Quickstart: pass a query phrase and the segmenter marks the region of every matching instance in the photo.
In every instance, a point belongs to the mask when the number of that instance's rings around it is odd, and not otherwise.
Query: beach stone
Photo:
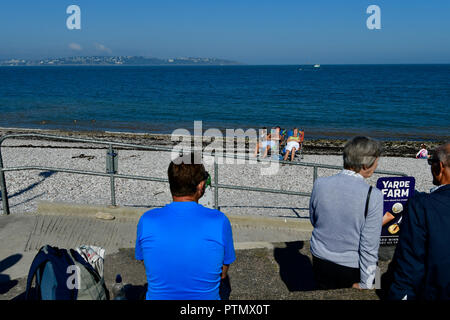
[[[98,213],[97,212],[95,216],[97,219],[106,220],[114,220],[115,218],[115,216],[109,213],[99,212]]]
[[[111,203],[111,185],[110,177],[103,177],[59,172],[30,170],[5,172],[11,214],[36,212],[38,204],[43,201],[104,206]],[[92,171],[104,173],[106,168],[105,146],[88,143],[68,142],[26,138],[6,140],[2,146],[3,163],[5,167],[18,166],[39,166],[51,168],[69,168],[81,171]],[[231,161],[218,165],[219,184],[310,193],[313,187],[313,167],[287,165],[276,167],[272,175],[262,175],[270,169],[268,163],[247,162],[243,164]],[[249,215],[271,217],[298,218],[309,218],[309,197],[246,191],[220,188],[218,198],[219,210],[228,215]],[[118,178],[114,180],[116,205],[123,207],[139,207],[149,209],[164,206],[172,201],[168,182],[152,181],[144,181]],[[380,159],[377,170],[399,171],[415,178],[415,190],[426,193],[433,187],[431,173],[426,160],[415,158],[414,142],[410,143],[408,150],[398,151],[405,146],[402,142],[384,142],[386,151]],[[123,148],[118,157],[121,174],[155,177],[159,179],[167,179],[167,169],[171,160],[171,152],[138,150]],[[319,141],[305,140],[304,149],[313,148],[304,154],[303,163],[313,163],[337,166],[339,169],[318,168],[318,177],[328,176],[338,173],[343,164],[341,149],[345,141],[323,139]],[[152,146],[170,146],[170,138],[161,136],[133,134],[85,133],[50,131],[40,133],[112,141]],[[214,187],[210,196],[206,195],[200,200],[208,207],[214,207]],[[366,181],[375,187],[378,179],[387,175],[375,174]],[[214,178],[214,167],[211,162],[205,162],[205,168]],[[25,130],[14,132],[0,129],[0,134],[11,133],[31,133]],[[81,154],[95,157],[90,160],[76,158]],[[115,211],[100,209],[93,212],[92,217],[99,211],[111,212],[119,218]],[[414,156],[405,157],[405,154],[414,152]],[[338,153],[333,151],[335,147],[340,148]]]

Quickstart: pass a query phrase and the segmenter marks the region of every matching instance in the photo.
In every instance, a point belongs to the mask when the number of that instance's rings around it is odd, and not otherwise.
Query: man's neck
[[[173,202],[197,202],[198,204],[198,200],[197,197],[193,196],[180,196],[182,197],[172,196]]]
[[[450,184],[450,169],[446,168],[446,170],[445,170],[441,179],[439,182],[440,183],[439,185],[441,186]]]

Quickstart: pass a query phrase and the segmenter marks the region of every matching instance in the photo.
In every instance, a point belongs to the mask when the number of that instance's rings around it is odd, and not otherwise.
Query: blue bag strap
[[[35,275],[36,274],[36,292],[39,294],[39,298],[40,300],[40,295],[39,290],[41,277],[36,272],[49,261],[48,255],[43,251],[44,247],[42,247],[39,251],[37,255],[35,257],[30,267],[27,279],[25,298],[27,300],[31,299],[30,298],[31,285]]]
[[[373,187],[371,186],[370,185],[368,192],[366,200],[365,209],[364,217],[367,218],[369,204],[371,192]]]
[[[76,300],[77,290],[72,290],[68,289],[66,284],[67,278],[67,267],[75,263],[65,249],[56,248],[46,245],[41,248],[38,254],[35,258],[30,268],[27,280],[26,296],[25,299],[28,299],[31,288],[32,281],[37,271],[47,263],[51,262],[54,269],[55,276],[57,277],[57,283],[59,284],[56,289],[62,300]],[[39,293],[41,279],[40,274],[37,275],[37,290],[39,294],[39,299],[41,298]]]

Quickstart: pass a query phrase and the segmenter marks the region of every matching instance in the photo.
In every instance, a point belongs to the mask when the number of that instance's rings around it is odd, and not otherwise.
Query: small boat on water
[[[320,68],[320,64],[315,64],[314,63],[313,68]],[[311,66],[310,68],[310,65],[303,66],[305,67],[305,70],[310,70]],[[300,71],[304,70],[301,65],[298,69]]]

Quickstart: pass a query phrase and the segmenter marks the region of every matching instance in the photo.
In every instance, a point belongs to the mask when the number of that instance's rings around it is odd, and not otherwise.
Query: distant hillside
[[[118,66],[122,65],[149,66],[178,65],[239,65],[242,63],[216,58],[196,58],[192,57],[184,58],[162,59],[137,56],[88,56],[84,57],[51,58],[47,59],[35,60],[13,59],[0,61],[0,66],[49,66],[72,65],[113,65]]]

